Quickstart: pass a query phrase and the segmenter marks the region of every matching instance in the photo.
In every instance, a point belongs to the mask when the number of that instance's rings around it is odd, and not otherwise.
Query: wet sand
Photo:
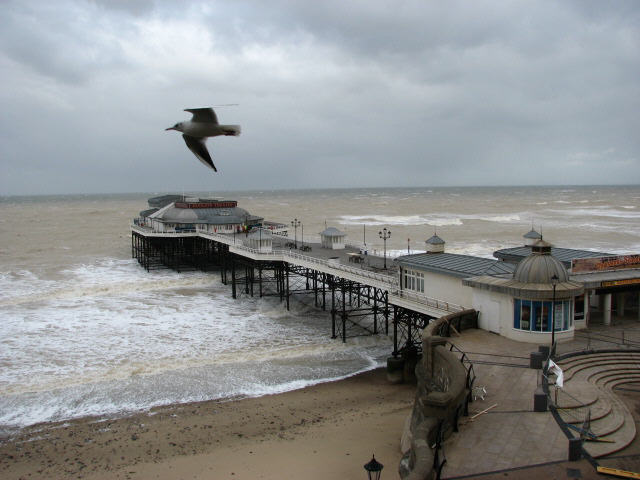
[[[212,401],[163,407],[124,418],[107,420],[88,418],[62,423],[42,424],[25,429],[19,436],[0,442],[0,477],[4,479],[38,478],[195,479],[230,478],[234,479],[329,478],[367,478],[363,466],[374,455],[384,466],[384,478],[398,478],[397,469],[400,458],[400,442],[404,421],[413,406],[415,387],[410,385],[392,385],[387,382],[383,368],[342,380],[276,395],[223,402]]]

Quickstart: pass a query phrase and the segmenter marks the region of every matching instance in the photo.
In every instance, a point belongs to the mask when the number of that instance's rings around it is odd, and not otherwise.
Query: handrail
[[[327,260],[302,254],[285,249],[275,249],[270,252],[245,246],[242,242],[235,239],[233,234],[224,234],[201,231],[195,233],[227,245],[239,250],[271,259],[275,256],[283,261],[290,260],[298,260],[313,264],[319,265],[373,280],[382,283],[391,295],[435,309],[454,313],[466,309],[456,304],[435,299],[419,293],[399,289],[398,280],[395,276],[387,275],[340,263],[331,262]],[[138,229],[143,227],[134,226]]]
[[[393,294],[402,298],[406,298],[417,302],[426,304],[431,307],[441,310],[453,312],[457,312],[465,310],[465,307],[450,302],[446,302],[423,295],[419,294],[420,293],[404,290],[399,290],[393,293]]]

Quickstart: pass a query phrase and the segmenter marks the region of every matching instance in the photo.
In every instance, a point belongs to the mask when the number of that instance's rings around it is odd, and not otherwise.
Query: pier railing
[[[390,297],[394,297],[443,312],[454,313],[464,310],[464,307],[456,304],[432,298],[418,292],[403,290],[399,289],[399,279],[395,276],[387,275],[325,259],[314,257],[283,249],[276,249],[269,251],[248,247],[242,244],[242,237],[231,234],[223,234],[202,231],[195,233],[191,233],[187,235],[198,235],[228,245],[240,254],[245,253],[255,259],[283,261],[300,265],[316,265],[326,272],[342,272],[352,276],[354,280],[365,279],[377,283],[379,287],[385,288],[389,293]],[[137,230],[144,234],[148,234],[147,229],[132,225],[132,229]],[[159,235],[165,235],[170,232],[158,232]],[[175,232],[174,235],[186,235],[180,232]]]
[[[426,295],[416,292],[404,290],[397,290],[390,293],[401,298],[426,305],[429,307],[440,310],[453,313],[465,310],[466,308],[457,304],[427,297]]]

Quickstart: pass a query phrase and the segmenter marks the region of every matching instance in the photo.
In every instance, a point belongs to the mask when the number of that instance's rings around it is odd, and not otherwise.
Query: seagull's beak
[[[175,127],[168,127],[170,128],[166,128],[165,131],[172,130],[176,130]]]

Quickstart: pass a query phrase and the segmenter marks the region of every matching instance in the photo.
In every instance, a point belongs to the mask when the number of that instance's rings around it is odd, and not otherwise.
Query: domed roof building
[[[548,335],[549,340],[554,337],[559,340],[573,338],[574,327],[573,322],[573,299],[584,292],[584,285],[570,280],[569,273],[561,261],[551,255],[552,246],[541,238],[531,245],[531,253],[518,263],[513,274],[485,275],[463,279],[463,285],[474,287],[474,296],[480,304],[490,305],[494,303],[494,309],[484,309],[500,317],[494,323],[500,334],[520,341],[543,342],[542,336]],[[496,302],[500,308],[495,308]]]
[[[530,255],[519,262],[513,275],[515,281],[526,283],[552,283],[552,281],[561,282],[567,281],[569,277],[567,270],[559,260],[552,256],[551,251],[552,245],[540,239],[531,245],[533,251]]]

